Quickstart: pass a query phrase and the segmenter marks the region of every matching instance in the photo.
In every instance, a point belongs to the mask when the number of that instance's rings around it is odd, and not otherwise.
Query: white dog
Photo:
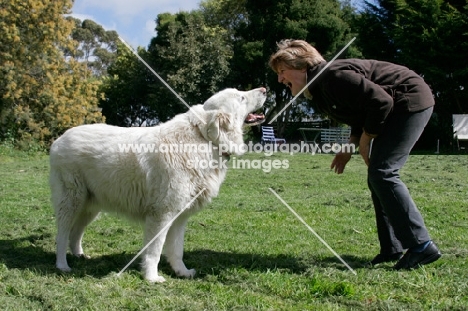
[[[217,195],[226,173],[225,159],[231,154],[240,155],[245,152],[243,145],[243,126],[248,122],[262,121],[263,116],[252,114],[262,107],[266,97],[266,88],[260,88],[245,92],[234,89],[226,89],[212,96],[202,105],[193,106],[188,112],[178,115],[171,120],[156,127],[136,128],[123,128],[102,124],[84,125],[70,129],[53,143],[50,152],[50,183],[58,230],[56,239],[57,247],[56,267],[63,271],[70,271],[66,257],[68,242],[74,256],[85,256],[81,244],[85,228],[101,211],[114,212],[144,223],[144,246],[160,233],[159,237],[146,249],[142,262],[143,274],[149,282],[165,282],[164,278],[158,274],[158,266],[163,246],[169,263],[177,275],[183,277],[194,277],[195,270],[187,269],[182,259],[185,227],[189,216],[200,209]],[[131,150],[130,146],[149,148],[153,150]],[[169,226],[174,217],[183,210],[182,214]],[[195,201],[189,206],[190,201],[201,192]],[[191,148],[184,150],[189,143]]]

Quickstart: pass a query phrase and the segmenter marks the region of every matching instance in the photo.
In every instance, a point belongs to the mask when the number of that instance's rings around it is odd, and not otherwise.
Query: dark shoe
[[[402,258],[397,262],[393,268],[396,270],[407,270],[417,268],[423,265],[431,263],[437,260],[441,257],[441,253],[435,244],[431,240],[429,244],[424,251],[420,252],[412,252],[409,249]]]
[[[376,265],[382,263],[394,261],[398,260],[402,257],[403,253],[399,252],[398,253],[388,254],[382,254],[380,253],[373,258],[369,263],[370,266]]]

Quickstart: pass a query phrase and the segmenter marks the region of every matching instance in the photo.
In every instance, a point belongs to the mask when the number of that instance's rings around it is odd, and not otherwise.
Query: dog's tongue
[[[249,113],[245,121],[245,123],[252,123],[257,122],[259,121],[264,120],[265,116],[263,114],[259,114]]]

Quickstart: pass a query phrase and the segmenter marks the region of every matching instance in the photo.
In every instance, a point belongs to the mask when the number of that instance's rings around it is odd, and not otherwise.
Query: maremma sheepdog
[[[243,127],[248,123],[253,124],[261,122],[264,117],[253,113],[262,107],[266,99],[266,88],[258,88],[250,91],[226,89],[215,94],[202,105],[193,106],[188,112],[177,115],[171,120],[155,127],[133,128],[124,128],[101,124],[83,125],[68,130],[52,144],[50,151],[50,184],[57,225],[56,267],[63,271],[71,271],[66,256],[68,244],[74,256],[83,256],[82,239],[86,226],[96,218],[101,211],[119,214],[144,224],[144,246],[150,243],[142,255],[142,273],[149,282],[165,282],[164,278],[158,274],[158,267],[163,247],[168,261],[177,276],[189,278],[195,275],[195,269],[187,269],[183,261],[184,232],[189,217],[216,197],[226,174],[227,167],[220,164],[231,155],[240,155],[246,151],[238,147],[243,145]],[[204,161],[210,165],[193,165]],[[180,150],[187,145],[192,146],[187,150]],[[138,150],[130,147],[146,147]]]

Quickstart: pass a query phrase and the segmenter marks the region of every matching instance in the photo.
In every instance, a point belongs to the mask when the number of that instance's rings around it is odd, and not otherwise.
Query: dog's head
[[[266,98],[266,88],[258,88],[250,91],[240,91],[236,89],[226,89],[217,93],[208,99],[203,105],[203,117],[205,122],[198,122],[202,135],[214,145],[219,147],[222,152],[239,155],[243,154],[242,147],[244,143],[243,138],[243,127],[247,125],[250,126],[263,122],[264,118],[263,114],[255,114],[256,111],[262,108]]]

